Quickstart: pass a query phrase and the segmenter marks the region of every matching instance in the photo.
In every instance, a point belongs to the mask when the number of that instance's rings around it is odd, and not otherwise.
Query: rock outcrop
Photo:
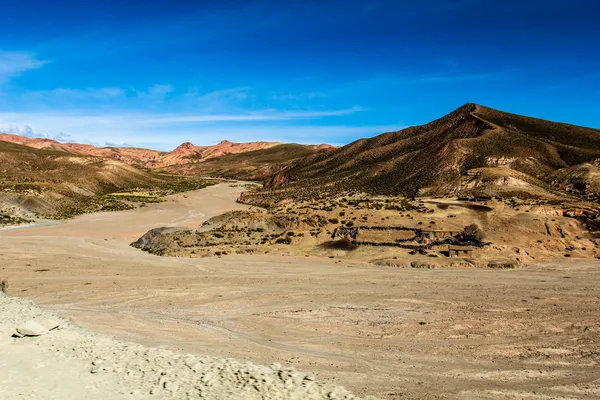
[[[289,184],[293,182],[293,179],[285,173],[284,172],[280,172],[271,177],[264,182],[264,187],[269,188],[271,188],[283,186]]]

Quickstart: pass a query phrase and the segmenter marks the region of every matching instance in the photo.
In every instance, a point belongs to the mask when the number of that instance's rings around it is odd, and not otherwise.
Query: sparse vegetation
[[[463,230],[461,235],[463,240],[468,242],[477,243],[482,243],[484,238],[484,234],[482,230],[476,224],[467,225]]]
[[[25,224],[33,222],[33,221],[27,219],[12,215],[0,212],[0,226],[5,225],[16,225]]]

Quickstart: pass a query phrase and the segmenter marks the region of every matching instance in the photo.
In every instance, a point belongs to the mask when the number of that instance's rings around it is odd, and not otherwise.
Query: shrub
[[[462,236],[463,240],[477,243],[481,243],[484,237],[484,233],[476,224],[472,224],[467,226],[463,229]]]
[[[329,223],[334,224],[338,224],[339,222],[340,221],[336,218],[331,218],[327,221],[329,221]]]
[[[292,241],[290,237],[288,236],[283,238],[279,238],[274,242],[277,244],[291,244]]]

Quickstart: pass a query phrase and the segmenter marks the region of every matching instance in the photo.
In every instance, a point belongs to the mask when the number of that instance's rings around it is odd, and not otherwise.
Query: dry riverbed
[[[600,312],[596,306],[600,300],[600,262],[574,259],[559,263],[527,264],[516,270],[449,269],[427,270],[394,268],[355,261],[338,261],[314,257],[236,256],[205,258],[161,258],[128,246],[149,229],[161,226],[196,227],[210,217],[232,209],[248,209],[234,201],[243,188],[222,184],[194,192],[170,196],[168,201],[133,210],[80,216],[59,225],[34,227],[0,232],[0,276],[10,279],[9,295],[28,298],[87,328],[148,346],[158,346],[215,357],[231,357],[268,365],[277,363],[316,373],[317,380],[339,384],[360,395],[374,395],[384,399],[596,399],[600,397]]]

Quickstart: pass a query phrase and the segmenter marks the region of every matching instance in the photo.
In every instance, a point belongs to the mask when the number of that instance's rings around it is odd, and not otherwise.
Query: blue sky
[[[0,130],[100,145],[133,145],[169,150],[186,140],[201,145],[223,140],[240,141],[268,140],[289,142],[345,144],[355,139],[428,122],[468,102],[541,118],[600,128],[600,32],[597,19],[600,8],[593,0],[434,0],[417,2],[400,0],[334,0],[136,1],[0,1]]]

